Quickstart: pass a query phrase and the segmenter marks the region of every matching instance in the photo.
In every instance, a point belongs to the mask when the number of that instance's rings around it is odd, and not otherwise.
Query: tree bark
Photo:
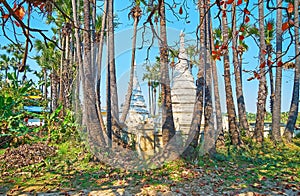
[[[161,77],[162,102],[162,129],[163,145],[166,145],[175,134],[175,129],[173,117],[172,107],[171,96],[171,92],[169,76],[168,61],[168,52],[167,37],[166,26],[165,5],[164,0],[159,0],[159,9],[160,7],[159,13],[161,18],[160,19],[160,36],[161,40],[160,47],[160,61],[161,65],[160,69]]]
[[[82,55],[81,40],[79,32],[79,26],[80,26],[78,22],[77,10],[76,1],[74,0],[72,0],[72,10],[74,23],[75,27],[74,29],[74,33],[76,44],[76,54],[78,63],[77,66],[78,74],[77,83],[78,103],[80,102],[79,98],[80,90],[80,84],[84,85],[85,83],[84,75],[83,70],[83,62]],[[82,117],[82,122],[84,126],[86,121],[86,117],[84,114]],[[84,99],[86,98],[82,97],[81,99],[83,99],[82,101],[84,104]],[[84,107],[82,109],[84,112]]]
[[[281,137],[280,129],[281,113],[281,101],[282,81],[282,67],[277,65],[276,69],[275,86],[275,90],[273,99],[273,103],[276,107],[272,107],[272,128],[271,126],[272,133],[271,131],[273,141],[275,142],[279,142],[282,140]],[[276,22],[276,57],[278,62],[282,61],[281,55],[282,55],[282,26],[282,11],[281,9],[277,9]],[[277,0],[277,4],[280,8],[282,5],[282,0]]]
[[[254,132],[254,139],[258,142],[263,142],[264,120],[265,115],[266,111],[267,86],[266,82],[265,71],[265,67],[262,65],[266,64],[265,59],[266,47],[265,38],[264,17],[264,2],[263,0],[259,0],[258,2],[259,16],[259,24],[260,44],[260,60],[259,81],[259,85],[257,103],[257,107],[256,124]]]
[[[134,19],[133,31],[132,44],[132,52],[131,61],[130,76],[127,93],[125,100],[121,118],[120,117],[120,122],[123,123],[125,122],[130,106],[131,99],[133,88],[133,81],[135,69],[135,63],[136,45],[137,27],[138,25],[140,14],[141,11],[138,5],[136,5],[133,11],[132,15]]]
[[[48,79],[47,75],[47,71],[45,67],[43,70],[44,78],[44,84],[45,82],[44,87],[44,91],[43,89],[44,93],[44,98],[46,101],[48,96],[47,83]]]
[[[99,147],[103,145],[105,141],[102,135],[102,131],[99,124],[95,107],[95,86],[94,73],[93,66],[91,62],[91,46],[90,23],[90,4],[89,0],[83,0],[84,24],[84,30],[83,34],[84,48],[84,72],[85,80],[83,88],[84,98],[85,96],[84,103],[84,108],[85,106],[84,115],[86,116],[87,122],[86,124],[89,142],[89,143],[93,152],[97,151]]]
[[[64,58],[65,54],[64,56],[65,46],[65,35],[63,34],[61,38],[61,46],[64,50],[63,52],[62,50],[61,57],[59,72],[59,104],[63,104],[63,91],[64,93],[63,77]]]
[[[54,67],[52,67],[51,80],[51,93],[52,107],[52,111],[55,111],[57,107],[58,96],[56,95],[58,95],[57,86],[57,78],[58,78],[56,73],[56,69],[55,71]]]
[[[108,63],[110,74],[110,87],[111,107],[112,123],[112,127],[115,131],[115,134],[120,135],[119,116],[118,96],[117,89],[116,77],[115,60],[115,54],[114,33],[114,0],[108,0],[107,21],[107,33],[108,39],[107,37],[108,45]]]
[[[103,52],[104,38],[104,32],[106,28],[107,24],[106,25],[107,17],[107,1],[105,0],[104,3],[103,7],[103,11],[100,35],[99,38],[99,42],[97,62],[98,67],[97,67],[96,86],[96,106],[99,120],[100,126],[103,131],[105,130],[105,126],[103,118],[101,111],[101,93],[100,95],[101,79],[102,61]]]
[[[295,62],[294,81],[293,92],[290,109],[287,124],[284,132],[284,136],[288,142],[291,142],[296,122],[298,116],[299,98],[299,88],[300,70],[300,66],[299,45],[299,25],[296,24],[299,24],[299,10],[298,8],[299,4],[299,0],[294,0],[294,18],[295,28],[294,26],[295,32],[295,55],[299,55],[296,58]]]
[[[215,134],[214,119],[212,115],[213,114],[212,95],[212,73],[210,57],[211,52],[210,48],[211,44],[210,36],[211,32],[210,23],[211,18],[210,17],[210,11],[208,11],[208,12],[205,16],[204,25],[205,23],[205,59],[204,57],[205,63],[205,92],[204,113],[204,143],[203,150],[204,154],[208,154],[211,156],[216,153],[215,138]],[[204,11],[206,14],[207,10],[207,9],[210,5],[210,0],[208,2],[204,1]]]
[[[218,76],[216,64],[216,61],[214,60],[210,57],[211,64],[211,68],[212,74],[214,96],[215,106],[216,120],[217,130],[215,134],[215,137],[216,145],[225,145],[224,131],[223,129],[222,116],[221,105],[220,101],[219,88]],[[212,31],[213,29],[212,25],[212,21],[210,21],[210,38],[211,44],[210,42],[211,51],[214,51],[215,49],[213,41],[213,35]]]
[[[204,102],[203,104],[204,95],[205,77],[204,79],[205,59],[205,35],[204,37],[205,31],[205,25],[202,21],[202,23],[199,30],[200,34],[200,41],[199,45],[200,49],[199,60],[197,77],[196,84],[196,96],[191,125],[189,132],[189,135],[187,140],[188,146],[185,151],[184,151],[182,156],[186,159],[191,160],[195,159],[198,155],[196,150],[198,146],[199,142],[200,134],[200,130],[202,121]],[[204,1],[202,0],[198,0],[198,5],[200,21],[204,20],[205,14],[204,5]]]
[[[231,144],[235,145],[239,145],[241,143],[240,138],[240,133],[237,126],[235,108],[233,98],[232,88],[231,81],[230,64],[228,50],[228,46],[229,40],[228,35],[229,37],[228,27],[227,16],[226,14],[222,14],[222,24],[223,30],[222,28],[223,38],[223,46],[225,46],[223,57],[224,65],[224,77],[225,85],[226,101],[226,105],[228,117],[229,128],[229,132],[231,140]],[[227,12],[226,11],[226,9],[224,5],[223,11]]]
[[[237,48],[238,48],[237,44],[237,40],[236,21],[236,5],[234,1],[232,4],[232,19],[233,23],[232,26],[233,30],[232,31],[232,43],[233,61],[235,78],[236,88],[236,93],[238,110],[239,122],[239,127],[245,132],[247,136],[250,136],[249,129],[249,125],[247,119],[246,113],[246,109],[244,97],[242,84],[241,81],[241,68],[242,64],[240,62],[239,64],[238,53]]]

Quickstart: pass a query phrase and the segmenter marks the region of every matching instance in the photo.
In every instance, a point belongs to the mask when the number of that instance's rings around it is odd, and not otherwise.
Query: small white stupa
[[[184,34],[182,31],[180,34],[180,39],[179,62],[175,66],[175,68],[172,83],[171,91],[171,95],[173,114],[174,122],[176,131],[181,131],[182,134],[188,134],[191,124],[194,107],[196,95],[196,88],[193,77],[189,68],[189,64],[184,44]]]
[[[133,89],[131,97],[131,99],[129,111],[125,123],[126,121],[127,126],[131,128],[134,128],[143,121],[145,121],[149,116],[149,111],[147,110],[147,106],[143,95],[141,87],[138,80],[136,70],[134,72],[133,85]],[[123,107],[124,105],[122,103],[121,107],[121,111],[123,111]]]

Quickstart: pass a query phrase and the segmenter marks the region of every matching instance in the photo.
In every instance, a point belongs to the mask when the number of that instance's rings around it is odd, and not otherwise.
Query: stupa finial
[[[180,42],[179,57],[179,63],[178,68],[183,70],[187,69],[187,56],[185,48],[185,42],[184,37],[185,35],[182,30],[180,33]]]
[[[184,34],[182,30],[181,29],[180,36],[180,52],[183,53],[185,52],[185,46],[184,41],[185,43],[184,38],[185,34]]]

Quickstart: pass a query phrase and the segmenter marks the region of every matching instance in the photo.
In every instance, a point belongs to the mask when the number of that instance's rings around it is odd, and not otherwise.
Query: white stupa
[[[181,131],[182,134],[188,134],[190,127],[193,113],[196,94],[196,88],[193,77],[189,68],[189,64],[184,44],[184,33],[181,31],[180,36],[179,64],[178,62],[175,66],[175,68],[172,82],[171,93],[172,105],[174,122],[176,131]]]
[[[126,121],[127,126],[131,128],[135,127],[143,121],[147,119],[149,116],[149,112],[142,92],[141,87],[137,78],[137,75],[136,70],[134,75],[133,82],[133,90],[132,92],[130,106],[128,114],[125,123]],[[123,106],[124,106],[122,103],[121,107],[121,111],[123,110]]]

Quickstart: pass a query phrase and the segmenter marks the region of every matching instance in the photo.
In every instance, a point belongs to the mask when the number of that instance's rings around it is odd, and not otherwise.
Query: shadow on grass
[[[233,151],[229,157],[226,153],[218,153],[213,160],[208,157],[202,157],[192,164],[181,159],[167,163],[160,168],[151,170],[139,171],[127,171],[123,169],[115,169],[97,162],[93,161],[89,154],[84,154],[81,150],[75,149],[70,145],[65,145],[63,150],[54,157],[51,157],[38,164],[28,166],[18,169],[6,171],[2,169],[0,175],[0,194],[7,195],[18,195],[22,193],[26,193],[30,195],[34,195],[38,193],[47,193],[50,195],[56,193],[81,193],[87,195],[89,191],[97,191],[100,195],[110,194],[121,195],[127,192],[134,195],[139,193],[146,194],[147,190],[154,189],[160,192],[164,192],[172,190],[176,192],[182,190],[186,185],[199,187],[194,189],[196,193],[201,190],[205,193],[226,194],[236,194],[248,191],[263,193],[267,192],[273,194],[279,194],[276,191],[287,188],[294,189],[300,189],[296,184],[300,182],[299,176],[300,170],[299,166],[300,158],[300,152],[296,149],[291,149],[287,146],[273,148],[269,147],[262,149],[241,150]]]

